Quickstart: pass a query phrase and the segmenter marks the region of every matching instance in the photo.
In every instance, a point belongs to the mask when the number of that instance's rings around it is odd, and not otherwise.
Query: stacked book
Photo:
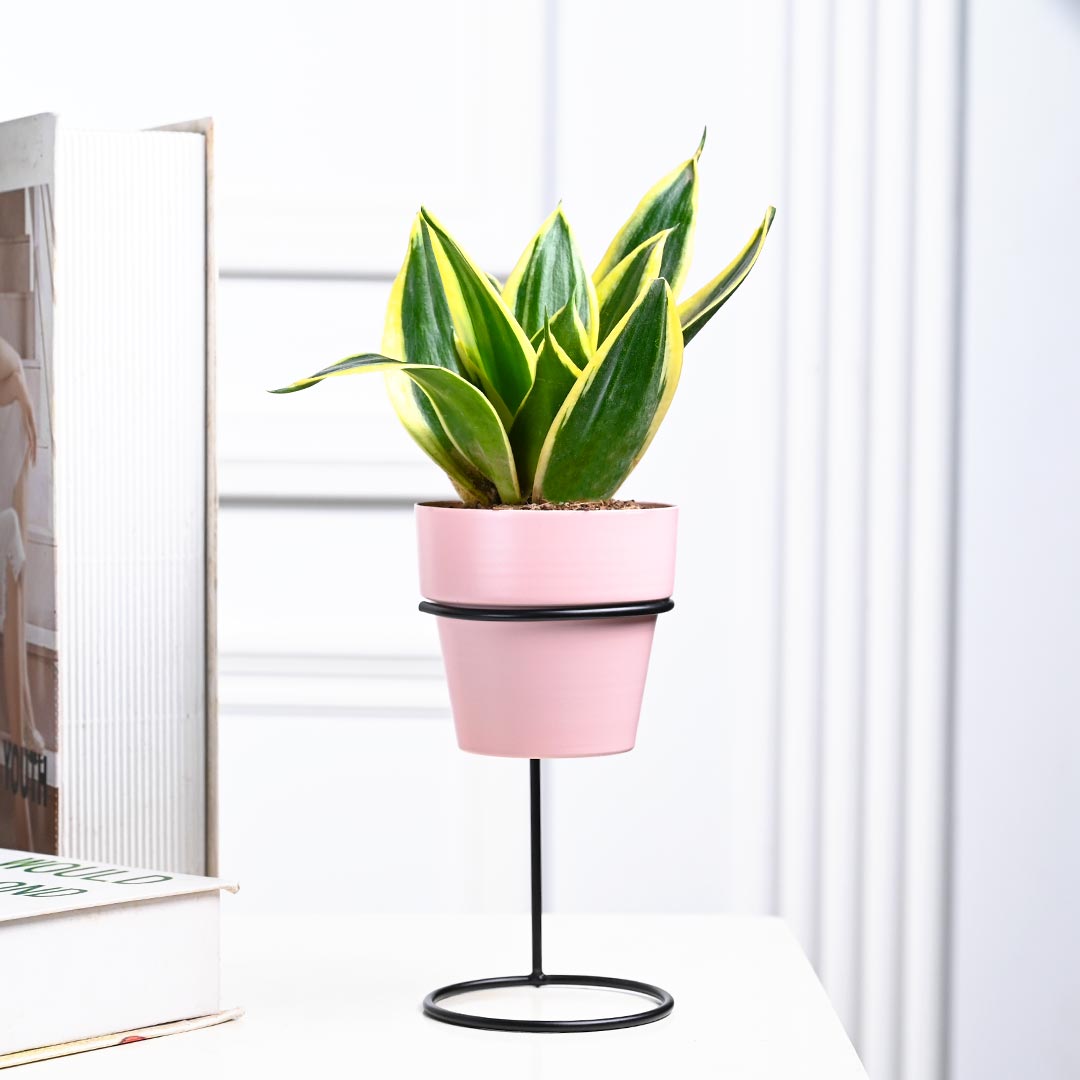
[[[0,849],[0,936],[6,972],[19,973],[0,989],[0,1068],[222,1022],[237,1017],[240,1011],[222,1009],[220,981],[220,895],[237,887],[217,879],[130,868]]]

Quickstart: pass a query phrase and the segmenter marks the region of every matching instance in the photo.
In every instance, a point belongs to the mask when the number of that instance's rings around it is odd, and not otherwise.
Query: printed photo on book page
[[[52,189],[49,183],[0,191],[0,567],[0,846],[49,853],[57,852],[57,757],[58,747],[55,546],[52,479],[53,456],[51,402],[53,244]]]

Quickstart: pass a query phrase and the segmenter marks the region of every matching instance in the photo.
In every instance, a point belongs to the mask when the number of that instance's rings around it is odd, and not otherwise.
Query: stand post
[[[542,820],[540,759],[530,759],[530,804],[531,910],[532,960],[531,980],[537,987],[544,981],[542,964]]]
[[[604,976],[545,974],[542,962],[542,832],[541,763],[539,759],[530,759],[530,839],[532,971],[527,975],[476,979],[440,987],[426,996],[422,1005],[425,1015],[440,1022],[485,1030],[564,1033],[618,1029],[650,1023],[667,1016],[673,1009],[673,996],[659,987],[638,981]],[[564,986],[626,991],[653,1000],[654,1006],[639,1012],[593,1019],[551,1020],[515,1019],[463,1013],[447,1008],[439,1003],[448,998],[485,990],[504,990],[515,987],[539,989],[548,986]]]

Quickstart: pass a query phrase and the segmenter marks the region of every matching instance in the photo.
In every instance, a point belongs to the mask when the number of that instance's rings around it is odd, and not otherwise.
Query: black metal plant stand
[[[532,971],[526,975],[485,978],[449,984],[433,991],[424,998],[423,1011],[428,1017],[445,1023],[485,1030],[560,1033],[608,1030],[638,1026],[660,1020],[672,1011],[674,1004],[671,994],[659,987],[641,981],[604,976],[547,974],[542,969],[542,846],[541,823],[541,761],[530,758],[531,921]],[[651,1008],[614,1017],[562,1020],[513,1019],[469,1014],[446,1008],[440,1002],[453,997],[478,991],[523,987],[538,989],[546,986],[565,986],[606,989],[633,993],[656,1002]],[[645,616],[667,611],[673,607],[673,601],[666,599],[639,603],[555,608],[473,608],[425,601],[419,605],[421,611],[445,617],[499,621],[528,621]]]

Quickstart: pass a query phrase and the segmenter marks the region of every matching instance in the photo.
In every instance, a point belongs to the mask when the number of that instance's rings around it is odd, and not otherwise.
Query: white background
[[[693,288],[726,264],[773,202],[778,222],[750,282],[688,350],[682,393],[627,495],[678,502],[683,513],[676,611],[660,623],[638,750],[620,758],[557,763],[547,785],[549,904],[562,910],[779,911],[792,921],[874,1078],[1061,1078],[1077,1074],[1077,840],[1078,451],[1080,443],[1075,252],[1080,249],[1080,11],[1072,0],[876,0],[605,2],[186,3],[181,11],[113,0],[94,4],[36,2],[5,9],[0,102],[11,117],[52,108],[86,125],[149,125],[206,114],[217,119],[221,475],[222,870],[243,880],[245,904],[310,909],[309,872],[334,866],[344,887],[317,902],[354,911],[493,911],[525,906],[525,764],[462,756],[453,743],[433,628],[417,611],[410,503],[447,489],[397,426],[376,380],[359,378],[284,399],[262,391],[380,341],[384,299],[421,199],[493,273],[504,273],[559,197],[592,261],[647,186],[690,153],[708,123]]]

